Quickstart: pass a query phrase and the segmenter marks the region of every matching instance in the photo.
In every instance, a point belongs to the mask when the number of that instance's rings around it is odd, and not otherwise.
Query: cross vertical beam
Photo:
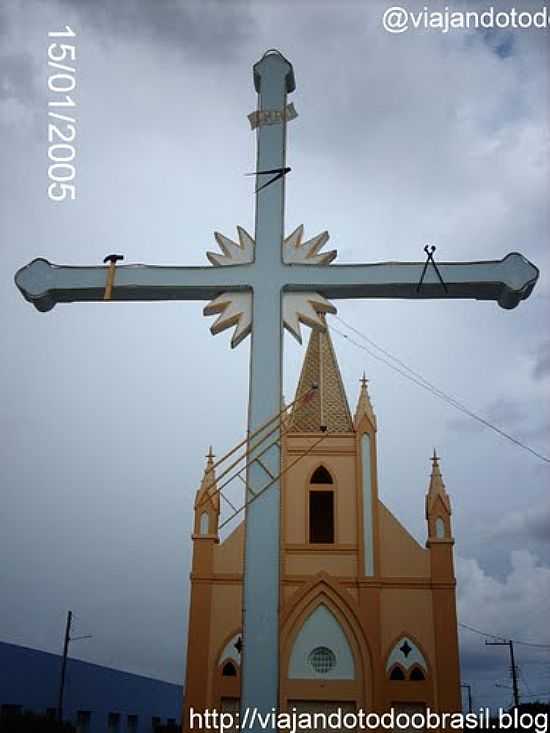
[[[280,513],[280,480],[276,479],[268,491],[247,507],[245,526],[245,546],[243,604],[243,648],[241,709],[254,708],[265,714],[278,707],[279,668],[279,593]],[[284,176],[256,193],[255,264],[261,277],[261,287],[253,290],[253,321],[261,326],[253,329],[251,346],[248,429],[250,434],[279,412],[282,392],[282,339],[281,318],[282,296],[280,284],[274,276],[281,267],[284,226]],[[267,53],[254,67],[254,83],[259,96],[259,111],[285,110],[287,93],[294,90],[294,79],[291,65],[278,53]],[[278,124],[260,125],[258,131],[257,171],[270,170],[285,167],[285,147],[286,125],[284,121]],[[246,483],[257,492],[265,483],[265,473],[251,454]],[[274,477],[280,474],[280,447],[275,445],[261,458]],[[264,176],[258,176],[257,188],[264,182]],[[273,436],[274,440],[279,437],[278,430]]]

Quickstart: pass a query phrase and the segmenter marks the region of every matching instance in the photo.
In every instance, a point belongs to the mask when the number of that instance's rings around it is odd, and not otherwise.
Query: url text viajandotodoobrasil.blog
[[[247,730],[258,727],[264,730],[283,730],[292,733],[303,730],[377,730],[381,729],[394,730],[434,730],[442,728],[476,730],[490,730],[495,726],[502,730],[516,730],[523,729],[543,733],[548,733],[548,713],[530,714],[516,709],[510,712],[499,708],[496,717],[492,717],[490,708],[484,707],[473,713],[438,713],[429,708],[421,712],[408,713],[393,708],[382,714],[360,710],[349,712],[339,708],[329,713],[321,712],[298,712],[296,708],[292,708],[287,712],[280,712],[273,708],[270,712],[262,713],[256,708],[246,708],[242,713],[213,710],[196,711],[190,707],[188,724],[191,730],[216,730],[220,733],[233,729]]]

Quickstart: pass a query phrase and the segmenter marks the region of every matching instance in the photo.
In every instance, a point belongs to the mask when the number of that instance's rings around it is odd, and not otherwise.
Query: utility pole
[[[514,700],[514,706],[517,707],[519,706],[519,693],[517,675],[517,668],[515,663],[513,642],[511,639],[509,642],[510,655],[511,663],[512,679]]]
[[[517,668],[515,662],[513,643],[512,639],[507,641],[491,642],[485,641],[486,646],[496,645],[509,647],[511,666],[513,698],[514,698],[514,707],[519,707],[519,694],[517,674]]]
[[[467,689],[468,693],[468,712],[471,713],[473,712],[472,698],[472,694],[471,690],[472,688],[471,684],[463,683],[465,684],[461,684],[461,687]]]
[[[69,644],[72,641],[76,641],[82,639],[92,638],[92,635],[87,635],[72,637],[70,635],[73,614],[70,609],[67,614],[62,662],[57,710],[57,721],[58,719],[61,723],[63,719],[63,703],[65,680],[67,660],[68,656]]]
[[[67,616],[65,632],[63,653],[58,701],[57,710],[57,719],[61,722],[63,718],[63,700],[65,679],[66,667],[70,637],[70,632],[72,620],[72,611],[68,610]]]

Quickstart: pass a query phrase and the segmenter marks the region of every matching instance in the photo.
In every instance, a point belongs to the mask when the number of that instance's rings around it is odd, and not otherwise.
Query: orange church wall
[[[355,433],[329,433],[326,438],[305,460],[310,460],[310,456],[322,456],[323,459],[328,459],[331,455],[346,452],[354,453],[355,449]],[[285,437],[286,448],[289,453],[296,452],[302,453],[310,448],[312,444],[318,440],[319,433],[290,433]],[[296,469],[301,465],[297,464]]]
[[[303,583],[291,583],[283,578],[282,585],[282,596],[281,600],[284,607],[290,599],[300,587]]]
[[[453,557],[452,542],[445,540],[440,540],[432,539],[430,543],[431,550],[430,554],[431,558],[431,573],[434,580],[440,580],[444,581],[453,577]]]
[[[218,704],[215,686],[217,684],[218,674],[219,657],[228,641],[241,629],[242,621],[242,584],[237,582],[226,584],[215,582],[212,589],[212,601],[210,619],[210,642],[208,650],[208,663],[209,675],[207,693],[210,707]],[[200,634],[200,627],[195,630]]]
[[[238,573],[242,572],[243,564],[244,542],[244,524],[241,523],[224,541],[214,547],[213,560],[213,569],[215,573]]]
[[[227,637],[234,633],[241,628],[242,618],[242,583],[236,582],[227,585],[220,582],[214,584],[212,595],[211,626],[211,652],[217,663],[217,655],[221,652]]]
[[[427,589],[402,589],[384,588],[381,592],[381,626],[380,633],[381,645],[385,659],[394,644],[401,635],[412,635],[429,660],[433,660],[435,653],[433,630],[433,620],[432,591]]]
[[[344,584],[343,584],[346,590],[346,592],[350,594],[355,603],[359,603],[359,600],[360,596],[359,591],[356,587],[352,587],[346,586],[345,582]]]
[[[385,505],[379,502],[378,509],[380,528],[380,540],[381,544],[380,565],[381,574],[385,577],[430,577],[430,553],[419,545],[388,509]]]
[[[325,552],[317,552],[309,554],[297,555],[286,555],[284,567],[286,575],[311,576],[323,571],[327,572],[337,577],[353,577],[357,575],[357,560],[356,556],[347,554],[332,554],[328,548]]]

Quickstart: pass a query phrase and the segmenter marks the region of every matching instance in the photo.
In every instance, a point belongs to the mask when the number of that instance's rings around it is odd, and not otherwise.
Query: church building
[[[426,544],[423,548],[379,499],[377,471],[377,422],[365,380],[361,380],[358,402],[352,417],[329,332],[313,329],[311,333],[292,410],[282,425],[282,468],[279,639],[280,670],[279,709],[326,713],[335,710],[385,712],[392,707],[414,713],[428,707],[441,713],[461,710],[451,507],[435,452],[425,500]],[[190,708],[238,711],[240,694],[244,526],[243,522],[222,542],[219,536],[220,506],[211,454],[195,502],[184,721]],[[311,392],[312,385],[317,385],[310,400],[300,399]],[[323,437],[312,451],[310,446]]]

